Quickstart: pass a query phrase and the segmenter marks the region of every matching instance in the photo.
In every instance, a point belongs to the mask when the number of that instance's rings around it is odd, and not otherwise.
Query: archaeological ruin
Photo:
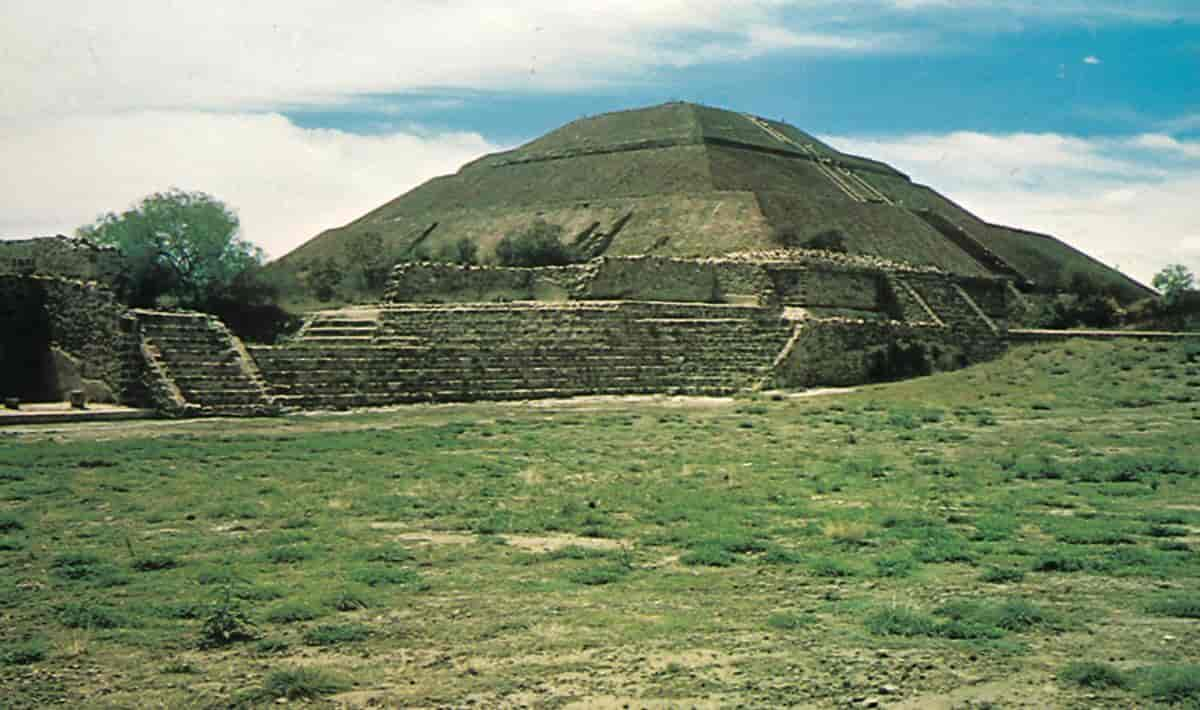
[[[1154,292],[1049,236],[990,224],[882,163],[842,153],[785,123],[703,106],[673,103],[579,120],[509,152],[480,157],[451,176],[434,179],[340,229],[327,231],[267,267],[298,293],[310,288],[318,269],[351,271],[345,255],[363,239],[386,268],[384,278],[360,280],[352,302],[308,313],[301,330],[274,344],[245,344],[215,317],[199,313],[128,309],[109,290],[118,274],[105,251],[65,238],[0,243],[1,396],[52,402],[83,388],[90,399],[153,408],[167,416],[264,415],[296,409],[334,409],[420,402],[530,399],[584,395],[652,393],[726,395],[745,390],[860,384],[956,368],[996,357],[1009,343],[1009,323],[1040,302],[1085,280],[1128,302]],[[500,266],[495,255],[503,238],[536,222],[554,225],[571,260],[557,266]],[[473,264],[431,259],[465,242]]]

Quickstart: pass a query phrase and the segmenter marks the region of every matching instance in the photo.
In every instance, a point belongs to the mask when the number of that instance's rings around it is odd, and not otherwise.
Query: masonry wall
[[[999,356],[1004,350],[1005,342],[1002,338],[931,325],[911,325],[894,321],[877,322],[832,319],[800,323],[790,351],[776,370],[774,378],[777,387],[845,386],[917,376],[959,368]]]
[[[623,258],[602,258],[593,262],[581,285],[581,298],[601,300],[628,300],[714,303],[722,300],[717,272],[713,263],[699,260],[684,260],[661,257],[646,256]]]
[[[558,267],[528,268],[459,265],[433,262],[401,263],[395,267],[384,300],[391,303],[486,302],[500,300],[529,300],[560,301],[569,299],[589,272],[586,265]]]
[[[6,380],[2,386],[31,401],[62,399],[65,390],[83,388],[92,400],[138,401],[143,394],[140,386],[141,362],[132,319],[110,291],[94,283],[39,276],[19,276],[0,274],[0,327],[3,331],[0,349]]]
[[[123,263],[119,253],[112,249],[97,246],[87,241],[60,236],[20,240],[0,241],[0,274],[57,276],[63,278],[99,282],[111,285],[117,283],[122,272]]]

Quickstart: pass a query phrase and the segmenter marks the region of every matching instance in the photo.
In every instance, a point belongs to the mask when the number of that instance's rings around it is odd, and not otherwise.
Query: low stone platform
[[[1076,338],[1102,340],[1119,339],[1167,340],[1200,340],[1200,332],[1146,331],[1124,330],[1060,330],[1038,329],[1009,329],[1008,334],[1009,341],[1014,343],[1044,341],[1058,341]]]
[[[110,421],[117,421],[158,418],[158,413],[152,409],[142,409],[104,404],[92,404],[82,410],[72,408],[69,403],[24,403],[19,410],[0,409],[0,427],[21,425]]]

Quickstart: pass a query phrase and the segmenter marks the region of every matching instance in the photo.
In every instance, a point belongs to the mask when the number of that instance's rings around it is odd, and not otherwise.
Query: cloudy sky
[[[91,3],[61,0],[6,0],[0,6],[0,152],[6,163],[0,182],[0,239],[70,232],[107,210],[121,211],[149,193],[171,187],[210,192],[239,211],[245,235],[275,256],[485,152],[512,146],[581,116],[680,98],[786,120],[846,150],[885,160],[992,221],[1047,231],[1146,282],[1166,263],[1181,262],[1200,273],[1200,3],[1195,0],[646,0],[485,2],[480,0],[238,0],[119,0]]]

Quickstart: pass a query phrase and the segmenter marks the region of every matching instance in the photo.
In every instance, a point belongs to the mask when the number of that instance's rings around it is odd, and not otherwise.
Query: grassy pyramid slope
[[[684,103],[670,104],[605,114],[573,122],[513,150],[484,156],[462,167],[456,174],[435,178],[345,226],[322,233],[270,266],[282,283],[294,282],[321,261],[346,260],[355,241],[372,238],[389,262],[410,259],[419,253],[434,253],[463,238],[475,242],[486,261],[503,235],[540,219],[563,226],[567,237],[596,232],[614,235],[607,252],[612,255],[655,254],[686,257],[702,257],[777,246],[772,240],[785,230],[798,243],[837,231],[850,252],[934,266],[965,275],[1005,274],[1041,287],[1066,286],[1077,272],[1132,299],[1147,294],[1146,288],[1053,238],[991,225],[883,163],[842,153],[790,125],[730,111]],[[952,236],[918,211],[930,210],[951,223]]]

